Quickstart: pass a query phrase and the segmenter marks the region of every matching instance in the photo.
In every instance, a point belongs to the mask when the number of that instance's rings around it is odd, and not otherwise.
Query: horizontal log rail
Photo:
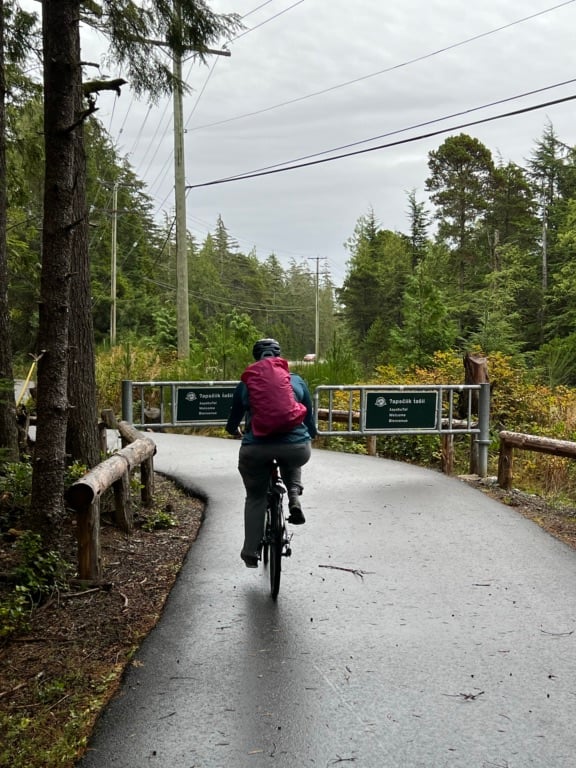
[[[124,447],[89,471],[65,491],[66,504],[77,513],[78,577],[81,581],[99,582],[102,575],[100,538],[100,498],[108,490],[112,488],[114,495],[114,521],[119,528],[127,533],[131,533],[133,529],[133,514],[130,489],[130,475],[136,467],[140,467],[141,493],[142,502],[146,507],[152,503],[154,492],[154,480],[153,457],[156,452],[156,444],[126,422],[113,423],[103,414],[105,419],[104,430],[113,426],[120,432]]]
[[[513,483],[513,453],[514,449],[528,450],[568,458],[576,459],[576,443],[568,441],[507,431],[500,431],[499,436],[500,442],[498,472],[498,485],[506,490],[511,490]]]

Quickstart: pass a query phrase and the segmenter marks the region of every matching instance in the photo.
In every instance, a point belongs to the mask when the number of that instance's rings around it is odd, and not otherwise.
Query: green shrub
[[[24,589],[33,602],[38,602],[45,596],[66,586],[71,567],[57,552],[50,550],[45,552],[40,535],[26,530],[17,540],[15,546],[19,555],[19,562],[14,572],[16,583]]]
[[[177,519],[168,512],[160,510],[147,517],[142,526],[143,529],[149,532],[156,530],[168,529],[177,525],[178,523]]]
[[[17,585],[5,600],[0,601],[0,639],[4,639],[18,632],[29,630],[29,621],[31,608],[31,604],[27,589],[21,585]]]
[[[32,480],[32,468],[29,460],[18,462],[5,463],[0,469],[0,534],[16,524],[22,512],[28,508],[30,503]]]

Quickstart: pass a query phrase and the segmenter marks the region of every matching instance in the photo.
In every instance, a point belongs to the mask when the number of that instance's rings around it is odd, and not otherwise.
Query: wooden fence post
[[[143,463],[147,466],[142,470],[146,492],[146,499],[151,505],[154,486],[153,456],[157,447],[149,438],[143,437],[136,430],[132,430],[130,437],[134,440],[129,445],[99,464],[66,490],[65,495],[66,501],[77,513],[78,562],[79,578],[83,580],[99,581],[101,576],[100,533],[100,512],[99,499],[106,490],[112,486],[115,500],[115,521],[122,530],[128,533],[133,530],[133,516],[130,492],[130,471]]]
[[[107,428],[105,423],[99,421],[98,428],[99,449],[101,456],[106,456],[108,450],[107,437]]]
[[[509,491],[512,487],[512,481],[513,449],[533,451],[576,460],[576,442],[555,439],[546,437],[531,435],[504,430],[499,433],[500,443],[498,478],[498,484],[503,488]]]
[[[131,533],[133,529],[133,514],[130,490],[130,474],[127,470],[119,479],[112,484],[114,494],[115,506],[115,511],[114,518],[115,522],[121,530],[127,533]]]
[[[154,476],[153,459],[149,458],[141,463],[140,468],[140,475],[142,488],[141,491],[141,499],[144,506],[148,507],[152,506],[154,498],[155,488]]]
[[[505,490],[511,490],[513,479],[513,446],[505,441],[505,440],[501,438],[499,452],[498,475],[498,485]]]
[[[441,468],[442,472],[449,475],[453,474],[454,466],[454,434],[441,435]]]
[[[370,456],[377,456],[377,435],[368,435],[366,442],[367,454]]]
[[[101,577],[100,523],[100,507],[99,498],[95,498],[91,504],[86,505],[81,509],[77,509],[78,576],[81,581],[100,581]]]

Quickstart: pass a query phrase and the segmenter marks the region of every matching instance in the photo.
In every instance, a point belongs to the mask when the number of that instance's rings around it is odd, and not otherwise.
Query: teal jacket
[[[239,382],[234,391],[230,415],[225,430],[230,434],[236,436],[241,423],[246,416],[245,429],[242,440],[242,444],[263,444],[280,442],[285,443],[296,443],[309,441],[318,435],[314,421],[311,395],[305,382],[298,374],[291,373],[290,377],[296,400],[304,404],[307,410],[304,422],[288,433],[263,437],[255,437],[252,433],[250,427],[250,406],[248,388],[244,382]]]

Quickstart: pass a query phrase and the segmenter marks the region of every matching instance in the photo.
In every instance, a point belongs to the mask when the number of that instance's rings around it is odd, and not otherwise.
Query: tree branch
[[[83,92],[85,96],[107,90],[114,90],[118,96],[121,94],[121,86],[127,84],[127,81],[121,78],[110,80],[96,80],[88,81],[83,84]]]

